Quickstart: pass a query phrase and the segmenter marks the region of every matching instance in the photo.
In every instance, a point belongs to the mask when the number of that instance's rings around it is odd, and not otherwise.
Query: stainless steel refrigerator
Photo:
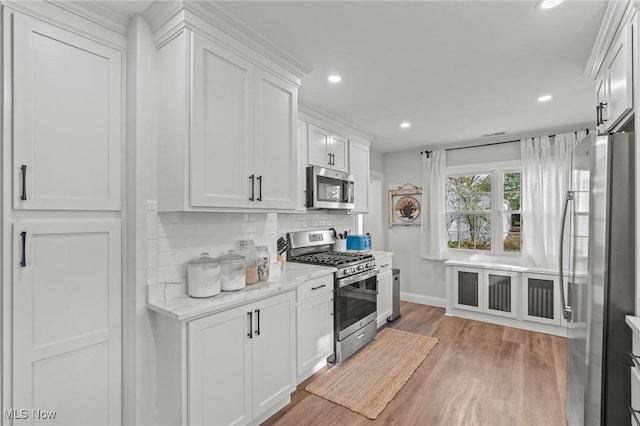
[[[566,411],[569,426],[605,425],[609,426],[630,425],[630,372],[631,332],[625,323],[625,315],[635,313],[635,237],[634,142],[633,133],[620,133],[607,136],[588,136],[574,149],[572,171],[572,186],[566,197],[563,218],[563,247],[561,251],[561,300],[568,329]]]

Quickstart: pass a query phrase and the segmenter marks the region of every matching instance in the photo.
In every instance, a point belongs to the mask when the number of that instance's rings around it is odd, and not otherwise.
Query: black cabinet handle
[[[253,338],[253,314],[252,312],[248,312],[247,314],[249,317],[249,333],[246,335],[250,338]]]
[[[22,185],[22,193],[20,199],[24,201],[25,200],[27,200],[26,193],[26,172],[27,166],[25,165],[21,165]]]
[[[322,285],[316,287],[312,287],[311,290],[316,290],[321,288],[326,287],[326,284],[322,284]]]
[[[607,106],[607,103],[603,103],[601,102],[599,103],[600,109],[600,124],[604,124],[607,120],[603,118],[603,115],[604,107]]]
[[[596,107],[596,126],[600,125],[600,107],[598,104]]]
[[[22,251],[20,265],[22,267],[26,267],[26,238],[27,232],[23,231],[19,234],[21,234],[22,244]]]
[[[254,189],[255,189],[254,181],[255,179],[255,175],[253,174],[249,176],[249,178],[251,181],[251,196],[249,199],[250,201],[254,201],[255,197]]]
[[[328,164],[331,165],[331,158],[332,154],[330,153],[328,153],[328,155],[329,159]]]
[[[255,333],[256,335],[260,335],[260,310],[258,309],[259,310],[255,310],[256,315],[257,327]]]
[[[335,153],[330,154],[332,155],[332,162],[331,164],[335,166]]]
[[[257,177],[257,178],[259,185],[259,194],[257,200],[261,202],[262,200],[262,175],[261,175]]]

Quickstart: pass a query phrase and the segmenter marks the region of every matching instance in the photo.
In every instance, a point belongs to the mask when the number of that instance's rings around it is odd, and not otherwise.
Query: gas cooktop
[[[348,252],[328,252],[306,254],[292,257],[290,260],[295,262],[327,265],[339,267],[356,264],[366,260],[372,260],[374,257],[370,254],[366,253]]]

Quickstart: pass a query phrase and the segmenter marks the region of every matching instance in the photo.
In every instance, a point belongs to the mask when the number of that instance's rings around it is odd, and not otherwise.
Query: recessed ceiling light
[[[540,96],[537,100],[539,102],[544,102],[548,101],[552,99],[552,96],[550,95],[542,95],[544,96]]]
[[[341,77],[338,75],[332,75],[328,77],[328,81],[332,83],[337,83],[341,81]]]
[[[408,122],[402,122],[400,125],[400,127],[405,129],[410,127],[412,125]]]
[[[542,9],[549,9],[558,6],[564,0],[542,0],[538,2],[538,7]]]

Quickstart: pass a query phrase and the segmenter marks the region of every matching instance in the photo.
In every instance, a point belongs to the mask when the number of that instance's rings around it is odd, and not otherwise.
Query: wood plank
[[[413,424],[470,426],[475,425],[507,426],[566,425],[565,410],[566,339],[558,337],[443,315],[444,309],[401,301],[401,317],[387,326],[397,329],[439,338],[439,342],[424,362],[376,420],[372,421],[343,407],[306,392],[304,387],[329,368],[323,369],[299,385],[292,397],[292,402],[266,421],[264,425],[368,425],[372,424],[399,425]]]

